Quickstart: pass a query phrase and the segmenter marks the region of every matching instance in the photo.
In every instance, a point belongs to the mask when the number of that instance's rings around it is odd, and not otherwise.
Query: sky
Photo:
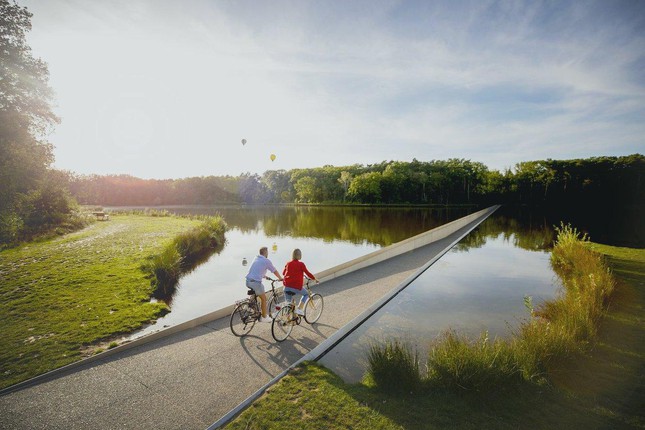
[[[55,145],[55,167],[81,174],[122,174],[158,179],[262,173],[269,170],[379,163],[383,161],[425,161],[461,158],[483,163],[491,169],[503,170],[523,161],[645,154],[645,1],[488,1],[202,0],[16,0],[34,14],[28,41],[35,55],[48,63],[55,110],[62,121],[47,138]]]

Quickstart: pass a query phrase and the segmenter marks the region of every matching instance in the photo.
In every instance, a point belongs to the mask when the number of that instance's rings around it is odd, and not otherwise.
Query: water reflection
[[[381,246],[387,246],[469,214],[478,209],[473,207],[453,208],[389,208],[355,207],[261,206],[222,206],[216,207],[185,206],[160,208],[179,214],[221,214],[229,226],[242,232],[257,232],[261,230],[267,237],[286,236],[297,238],[317,238],[327,242],[344,241],[357,244],[368,243]]]
[[[455,246],[456,251],[482,247],[489,239],[500,239],[511,242],[515,247],[532,251],[551,250],[556,237],[556,233],[552,222],[544,215],[536,215],[531,212],[515,207],[502,207],[496,211],[494,215],[488,219]]]
[[[229,226],[224,247],[216,251],[212,257],[181,278],[172,296],[168,299],[171,304],[171,312],[158,320],[155,325],[136,333],[135,337],[192,319],[229,305],[244,295],[246,291],[243,280],[248,270],[244,263],[252,261],[261,246],[269,247],[269,258],[280,271],[290,259],[293,248],[300,248],[309,269],[316,273],[367,254],[380,248],[402,240],[471,213],[473,208],[446,209],[410,208],[284,207],[237,207],[178,207],[158,208],[181,214],[221,214]]]
[[[449,328],[474,337],[487,330],[491,337],[508,335],[527,314],[523,299],[525,295],[532,296],[534,304],[553,298],[560,284],[549,264],[549,252],[554,236],[553,230],[545,220],[526,218],[508,209],[496,212],[426,271],[364,324],[321,359],[322,363],[350,382],[359,381],[364,373],[364,358],[370,344],[392,338],[406,341],[417,348],[423,356],[430,341]]]

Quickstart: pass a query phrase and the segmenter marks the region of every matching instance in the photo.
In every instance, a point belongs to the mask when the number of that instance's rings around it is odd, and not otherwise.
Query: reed
[[[417,392],[422,384],[422,377],[420,373],[418,354],[410,347],[406,344],[397,340],[386,341],[384,345],[375,344],[371,346],[368,355],[369,370],[366,376],[366,383],[369,385],[374,385],[381,388],[385,391],[394,393],[403,392]]]
[[[432,389],[437,387],[452,388],[458,388],[470,390],[479,390],[484,387],[515,382],[521,380],[521,372],[515,359],[514,352],[510,344],[499,339],[490,340],[486,332],[482,334],[478,340],[472,340],[453,331],[447,331],[438,338],[431,347],[427,363],[428,372],[424,382],[428,389]]]
[[[190,270],[207,255],[211,254],[218,246],[222,246],[224,242],[224,234],[227,228],[225,221],[219,215],[209,217],[202,217],[201,223],[192,229],[180,234],[159,253],[153,256],[144,264],[142,269],[150,275],[151,281],[155,289],[154,296],[159,299],[168,299],[173,293],[180,276]]]
[[[451,331],[446,332],[431,345],[427,363],[427,374],[422,378],[423,385],[430,388],[438,386],[480,391],[523,382],[542,384],[548,381],[550,372],[558,372],[562,365],[577,354],[586,352],[596,337],[598,328],[609,303],[615,284],[612,274],[602,256],[590,248],[588,238],[570,226],[561,225],[557,230],[557,240],[551,255],[551,265],[562,281],[561,291],[555,299],[546,302],[534,309],[530,297],[525,297],[525,306],[530,310],[530,317],[521,323],[508,339],[489,340],[487,333],[483,333],[477,341]],[[397,350],[408,351],[403,357],[414,356],[408,346],[389,342],[382,346],[376,345],[370,349],[368,373],[376,386],[388,390],[393,378],[389,375],[407,374],[411,372],[409,359],[393,359],[393,344]],[[409,378],[401,378],[398,384],[404,384]],[[411,387],[417,387],[419,383],[412,381]]]

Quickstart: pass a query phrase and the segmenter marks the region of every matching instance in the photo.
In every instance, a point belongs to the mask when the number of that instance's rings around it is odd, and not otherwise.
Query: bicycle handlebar
[[[311,282],[311,281],[315,281],[317,285],[318,283],[319,285],[320,281],[316,279],[312,279],[304,275],[305,283],[308,287]],[[272,278],[268,276],[265,276],[264,278],[272,283],[272,285],[276,282],[284,282],[284,280],[281,281],[277,279]]]

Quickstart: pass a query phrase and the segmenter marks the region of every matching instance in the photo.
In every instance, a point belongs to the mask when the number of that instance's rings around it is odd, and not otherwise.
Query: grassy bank
[[[599,325],[595,325],[591,339],[579,337],[573,350],[558,348],[545,364],[535,367],[537,372],[521,372],[516,364],[506,363],[513,370],[489,373],[477,365],[478,372],[470,373],[468,380],[486,384],[489,389],[464,389],[440,379],[414,393],[404,390],[381,391],[369,379],[362,384],[347,384],[327,369],[312,363],[307,363],[281,381],[226,427],[233,429],[269,429],[286,427],[321,429],[378,428],[389,429],[447,429],[514,428],[630,429],[645,428],[645,341],[645,322],[643,318],[645,306],[645,250],[612,247],[587,242],[584,247],[603,254],[614,277],[615,289],[610,302],[603,300],[608,309]],[[464,355],[482,355],[491,363],[495,361],[496,348],[503,348],[486,341],[485,336],[480,340],[463,342],[453,339]],[[402,378],[397,380],[397,386],[416,372],[415,354],[403,346],[390,351],[391,360],[403,363]],[[593,313],[583,313],[567,319],[571,322],[570,332],[577,336],[589,332],[580,320],[593,319]],[[546,314],[556,312],[549,307],[535,310],[531,321],[545,321]],[[488,350],[480,354],[469,348],[478,345]],[[535,348],[544,351],[539,342],[534,342]],[[571,275],[577,273],[564,268]]]
[[[83,230],[57,239],[30,244],[0,252],[0,323],[2,330],[0,341],[0,387],[5,387],[77,360],[95,351],[93,345],[116,334],[131,332],[167,312],[168,308],[163,302],[151,303],[150,298],[160,282],[152,276],[152,267],[162,268],[168,266],[152,264],[159,255],[177,248],[177,244],[195,243],[207,236],[210,241],[222,242],[225,226],[220,218],[194,219],[167,216],[153,217],[141,214],[113,215],[109,222],[97,222]],[[191,252],[177,251],[173,264],[181,265],[183,261],[190,260]]]
[[[595,340],[600,321],[607,308],[614,289],[615,282],[601,254],[590,249],[589,242],[570,226],[562,226],[558,231],[557,241],[551,254],[551,265],[561,280],[563,287],[558,296],[534,309],[530,297],[525,298],[525,304],[530,312],[530,318],[523,322],[509,339],[489,339],[485,332],[478,340],[472,340],[453,332],[448,332],[433,344],[424,366],[419,366],[418,358],[397,342],[373,346],[369,355],[369,381],[384,391],[421,391],[441,388],[479,391],[498,390],[500,386],[510,386],[526,382],[541,384],[547,383],[551,374],[559,372],[567,362],[586,352]],[[421,373],[417,370],[421,367],[426,370]]]

